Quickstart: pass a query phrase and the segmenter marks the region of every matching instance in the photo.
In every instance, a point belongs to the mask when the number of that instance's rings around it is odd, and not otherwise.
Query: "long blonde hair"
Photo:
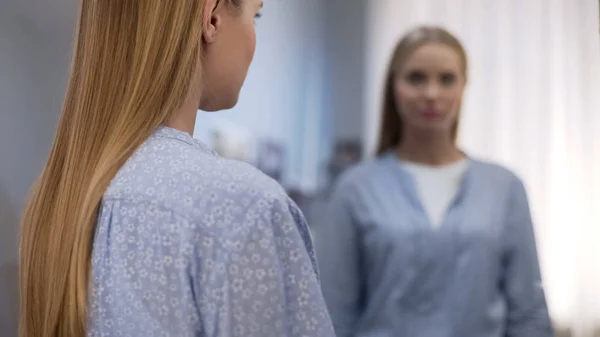
[[[397,44],[391,58],[385,78],[381,125],[380,129],[379,142],[377,149],[377,154],[380,155],[384,153],[388,150],[396,147],[402,139],[403,123],[398,108],[394,93],[396,76],[402,69],[411,56],[417,49],[425,44],[432,43],[440,43],[449,46],[457,52],[461,60],[462,74],[466,80],[468,69],[468,63],[466,51],[460,41],[445,29],[438,27],[422,26],[409,31]],[[451,130],[451,137],[456,140],[458,132],[458,120]]]
[[[120,168],[132,154],[186,99],[200,65],[199,61],[204,0],[131,0],[123,1],[101,0],[82,0],[80,11],[70,77],[65,101],[51,153],[42,174],[32,189],[23,219],[20,245],[20,337],[52,337],[85,336],[87,319],[86,305],[90,274],[90,260],[99,204],[108,185]]]

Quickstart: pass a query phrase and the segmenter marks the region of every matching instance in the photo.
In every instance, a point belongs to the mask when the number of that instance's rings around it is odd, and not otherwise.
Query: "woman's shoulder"
[[[519,181],[521,180],[514,170],[509,168],[509,167],[492,160],[479,158],[475,157],[471,157],[469,160],[473,169],[482,173],[486,175],[501,179],[505,181]]]
[[[201,145],[183,142],[173,139],[155,139],[145,143],[124,166],[116,176],[105,194],[104,200],[123,199],[155,203],[188,218],[205,217],[213,212],[220,214],[227,211],[239,213],[261,201],[266,202],[288,202],[286,193],[278,183],[251,165],[240,161],[223,158]]]
[[[374,187],[390,183],[390,165],[393,165],[388,158],[380,156],[366,159],[346,169],[336,180],[333,187],[333,194],[346,198],[350,198],[370,189],[370,187]]]
[[[492,188],[496,191],[505,191],[508,193],[524,193],[525,188],[524,183],[520,176],[512,169],[500,163],[490,160],[478,158],[470,158],[470,168],[480,179],[480,181],[485,181]]]

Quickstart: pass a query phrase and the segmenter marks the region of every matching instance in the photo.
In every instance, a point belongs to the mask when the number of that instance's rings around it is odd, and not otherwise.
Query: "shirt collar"
[[[212,150],[209,146],[198,140],[194,138],[189,134],[183,131],[168,127],[163,125],[158,128],[155,132],[153,137],[166,138],[173,139],[181,141],[202,151],[216,156],[216,152]]]

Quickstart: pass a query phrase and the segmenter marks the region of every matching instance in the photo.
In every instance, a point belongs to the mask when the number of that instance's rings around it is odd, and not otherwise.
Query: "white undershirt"
[[[414,163],[405,161],[401,161],[402,166],[412,174],[415,180],[417,191],[423,205],[433,227],[437,228],[442,224],[448,208],[459,190],[468,161],[464,159],[449,165],[441,166],[432,166]]]

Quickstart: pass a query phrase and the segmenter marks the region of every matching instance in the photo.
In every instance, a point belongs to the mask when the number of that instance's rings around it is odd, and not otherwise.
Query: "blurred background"
[[[470,155],[499,162],[515,171],[524,180],[529,193],[547,295],[552,318],[561,335],[579,337],[600,336],[600,48],[598,0],[266,0],[262,18],[257,23],[258,43],[256,55],[238,104],[233,110],[216,113],[199,112],[195,136],[223,155],[247,161],[279,180],[305,212],[310,223],[322,210],[322,204],[333,181],[348,166],[372,155],[378,130],[383,76],[392,48],[401,35],[418,24],[439,24],[458,36],[466,46],[471,65],[466,100],[463,105],[459,142]],[[17,225],[28,189],[44,163],[52,141],[66,85],[74,24],[78,4],[77,0],[0,0],[0,336],[16,337],[17,307]]]

